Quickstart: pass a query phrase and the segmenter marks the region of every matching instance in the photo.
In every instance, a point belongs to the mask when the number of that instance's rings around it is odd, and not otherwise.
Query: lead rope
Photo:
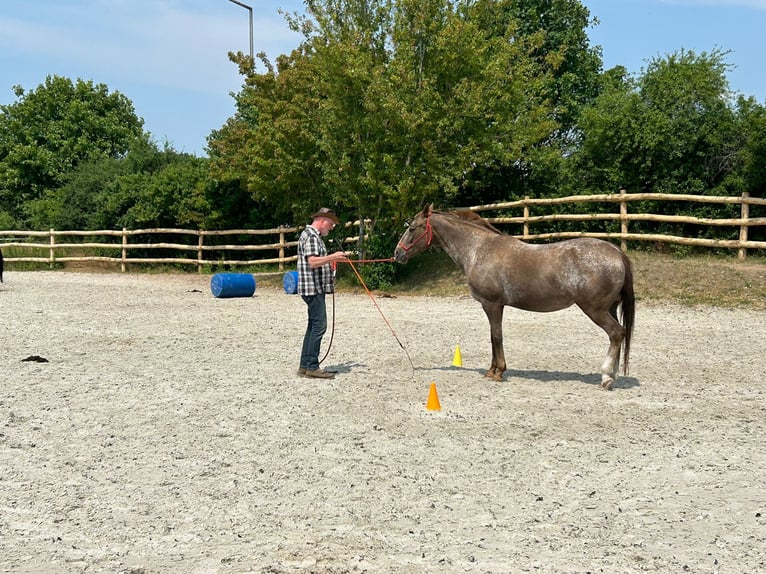
[[[320,366],[323,363],[329,354],[332,344],[334,336],[335,328],[335,292],[333,289],[332,298],[332,319],[330,339],[328,343],[327,348],[324,355],[319,362]]]
[[[415,373],[415,369],[414,364],[407,350],[404,346],[393,328],[383,312],[352,261],[349,260],[344,262],[349,264],[363,288],[368,295],[395,339],[407,357],[412,369],[412,376],[414,379]],[[335,328],[335,293],[333,290],[333,299],[332,306],[333,310],[332,327],[330,339],[327,349],[323,358],[321,359],[320,364],[327,358],[333,341]],[[362,260],[357,260],[356,263],[391,262],[395,261],[392,257],[388,259]]]

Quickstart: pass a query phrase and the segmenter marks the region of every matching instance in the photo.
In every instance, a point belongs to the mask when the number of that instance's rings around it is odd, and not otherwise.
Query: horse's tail
[[[625,336],[623,344],[623,375],[627,375],[629,371],[629,363],[631,339],[634,326],[635,312],[635,299],[633,281],[633,271],[631,262],[625,253],[621,252],[623,259],[625,270],[625,276],[621,292],[621,319],[622,325],[625,330]]]

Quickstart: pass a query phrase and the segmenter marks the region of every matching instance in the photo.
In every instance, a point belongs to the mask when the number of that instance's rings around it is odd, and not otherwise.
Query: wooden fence
[[[0,247],[15,248],[37,252],[38,256],[5,257],[5,262],[25,262],[46,263],[53,267],[55,263],[76,262],[97,262],[120,263],[122,272],[126,272],[127,264],[181,264],[196,265],[200,272],[205,265],[226,266],[243,266],[276,264],[283,271],[285,264],[296,261],[297,235],[302,227],[279,227],[265,230],[246,229],[217,231],[161,228],[129,230],[59,231],[52,229],[48,231],[0,231]],[[181,252],[188,255],[193,252],[196,257],[129,257],[130,251],[140,250],[144,251],[161,249]],[[255,244],[219,243],[211,239],[228,236],[255,237],[276,237],[275,241]],[[130,242],[130,238],[167,236],[174,235],[188,238],[188,242],[180,243],[162,241]],[[74,237],[117,238],[112,242],[95,242],[65,241]],[[82,255],[83,251],[118,251],[120,256]],[[357,244],[359,235],[345,237],[340,241],[344,244]],[[345,224],[345,228],[350,232],[359,226],[359,221]],[[248,258],[231,258],[231,252],[246,253]],[[254,255],[272,251],[276,257],[258,257]],[[8,237],[23,237],[22,241],[8,241]],[[61,253],[76,251],[77,255],[68,256]],[[44,257],[39,255],[40,250],[48,254]],[[41,237],[44,241],[33,241]],[[288,237],[296,238],[288,241]]]
[[[520,210],[520,216],[484,216],[495,225],[522,225],[522,233],[514,235],[525,240],[544,240],[588,236],[620,241],[622,249],[626,250],[628,241],[646,241],[713,248],[737,249],[739,259],[745,259],[748,249],[766,249],[766,241],[754,241],[747,238],[750,227],[766,227],[766,217],[750,217],[750,205],[766,206],[766,199],[742,197],[726,197],[648,193],[632,194],[622,192],[618,194],[588,195],[546,199],[526,198],[522,200],[470,207],[475,212],[506,212]],[[274,229],[213,231],[178,229],[159,229],[75,231],[0,231],[0,246],[31,251],[31,256],[6,256],[6,262],[27,262],[46,263],[51,266],[58,262],[99,262],[120,263],[123,273],[129,264],[195,264],[200,272],[205,265],[226,266],[246,266],[276,264],[280,270],[297,259],[295,252],[299,227],[279,227]],[[740,217],[719,219],[629,212],[628,206],[632,201],[659,201],[739,205]],[[736,239],[714,239],[651,233],[630,233],[629,224],[637,221],[723,227],[730,227]],[[530,227],[541,222],[618,222],[620,230],[615,232],[567,231],[532,233]],[[618,205],[620,211],[612,213],[553,213],[534,215],[533,209],[554,206],[578,205],[589,203],[609,203]],[[182,257],[129,257],[131,251],[160,250],[181,251]],[[344,224],[349,235],[339,241],[344,245],[358,244],[360,223],[356,221]],[[147,241],[131,243],[131,239],[164,237],[168,235],[186,237],[187,242]],[[250,243],[217,243],[222,236],[253,237]],[[115,238],[115,241],[83,242],[65,240],[77,237]],[[120,255],[82,255],[88,251],[97,253],[115,251]],[[256,238],[267,238],[266,243],[253,243]],[[245,254],[245,258],[231,256],[231,252]],[[256,256],[268,251],[272,256]],[[193,253],[194,257],[182,256]]]
[[[745,259],[748,249],[766,249],[766,241],[752,241],[748,239],[749,227],[766,227],[766,217],[750,217],[750,205],[766,206],[766,199],[752,198],[746,193],[739,197],[646,193],[630,194],[622,191],[618,194],[603,194],[544,199],[529,199],[479,206],[468,208],[477,212],[518,209],[524,212],[520,217],[486,217],[492,224],[522,224],[523,233],[515,236],[525,240],[559,239],[585,236],[609,239],[619,239],[623,250],[627,250],[627,240],[644,241],[715,248],[737,249],[739,259]],[[740,218],[703,218],[691,216],[665,215],[646,213],[628,213],[628,203],[638,201],[648,201],[740,205]],[[630,233],[628,224],[632,221],[684,224],[719,227],[731,227],[738,231],[738,239],[713,239],[662,234]],[[555,221],[605,221],[620,222],[620,232],[594,232],[588,231],[541,233],[536,234],[530,233],[529,226],[535,223]],[[534,216],[531,212],[533,207],[575,204],[582,203],[610,203],[619,204],[619,213],[568,214],[562,213]]]

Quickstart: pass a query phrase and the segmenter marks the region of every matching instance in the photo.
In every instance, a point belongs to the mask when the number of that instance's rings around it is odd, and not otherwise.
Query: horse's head
[[[429,204],[424,207],[422,211],[413,218],[407,229],[400,239],[394,253],[394,258],[397,263],[406,263],[411,257],[424,251],[431,245],[433,238],[433,231],[431,227],[430,219],[433,209],[433,205]]]

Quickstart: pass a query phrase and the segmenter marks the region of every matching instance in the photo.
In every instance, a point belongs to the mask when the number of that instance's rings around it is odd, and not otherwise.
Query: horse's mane
[[[473,211],[466,209],[460,209],[442,213],[442,215],[453,217],[470,224],[479,226],[498,234],[502,234],[502,232],[495,227],[489,222]]]

